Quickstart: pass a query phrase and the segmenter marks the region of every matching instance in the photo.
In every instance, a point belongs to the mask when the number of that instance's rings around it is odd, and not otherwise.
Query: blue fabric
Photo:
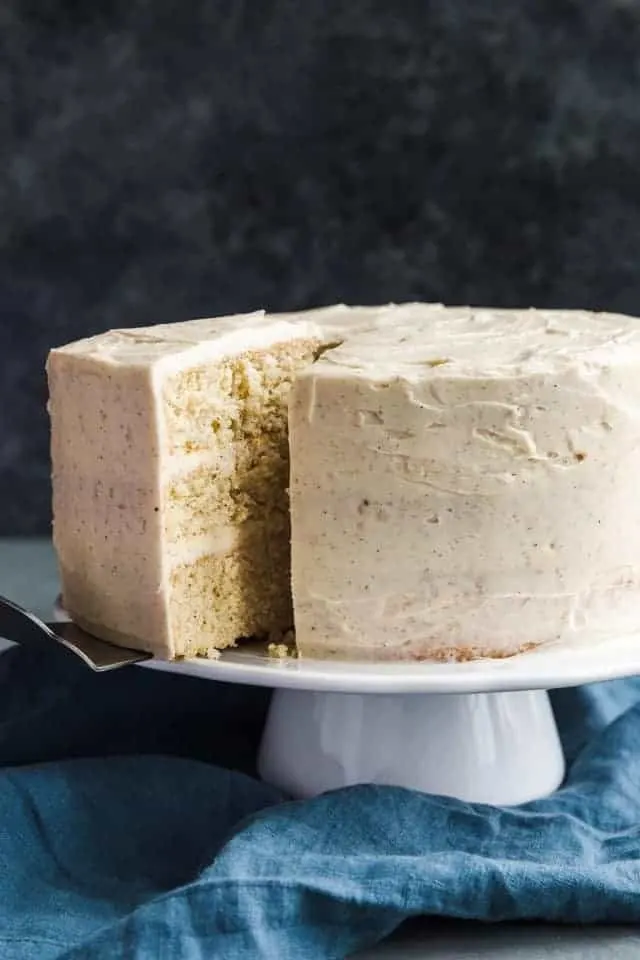
[[[307,802],[289,802],[250,775],[268,698],[264,692],[133,669],[106,676],[91,675],[79,664],[15,649],[0,657],[0,953],[2,960],[206,958],[340,958],[387,935],[406,917],[421,913],[490,920],[529,918],[579,922],[640,920],[640,680],[627,680],[556,693],[553,702],[570,765],[566,785],[552,797],[515,809],[490,808],[388,787],[364,786],[331,793]]]

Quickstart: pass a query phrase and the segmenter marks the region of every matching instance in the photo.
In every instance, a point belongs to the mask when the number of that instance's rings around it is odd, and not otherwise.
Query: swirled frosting
[[[640,628],[640,381],[640,321],[625,316],[577,312],[451,308],[412,304],[371,311],[346,339],[298,376],[290,403],[292,570],[298,647],[303,655],[361,656],[379,658],[459,658],[508,655],[548,641],[591,642]]]

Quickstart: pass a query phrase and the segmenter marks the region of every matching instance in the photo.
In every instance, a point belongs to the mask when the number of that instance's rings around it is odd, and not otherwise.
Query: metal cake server
[[[113,645],[90,634],[71,622],[45,623],[32,613],[7,598],[0,597],[0,636],[21,645],[50,649],[52,641],[62,645],[69,651],[79,657],[88,667],[97,672],[109,671],[151,659],[152,655],[148,653]]]

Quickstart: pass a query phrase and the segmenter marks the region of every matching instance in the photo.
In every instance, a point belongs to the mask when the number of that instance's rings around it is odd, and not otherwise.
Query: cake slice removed
[[[110,332],[51,351],[48,363],[52,441],[54,530],[65,608],[76,622],[99,637],[148,651],[164,658],[210,655],[246,636],[278,637],[293,625],[290,577],[289,463],[287,429],[287,399],[292,378],[331,340],[333,316],[340,321],[344,315],[340,308],[284,318],[251,315]]]

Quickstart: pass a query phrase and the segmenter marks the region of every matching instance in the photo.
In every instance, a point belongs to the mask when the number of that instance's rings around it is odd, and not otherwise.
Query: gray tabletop
[[[568,928],[543,925],[483,924],[425,920],[408,924],[386,943],[358,955],[358,960],[417,960],[424,957],[446,960],[543,960],[630,960],[640,957],[640,930],[617,927]],[[45,618],[49,616],[57,591],[57,578],[54,557],[50,543],[45,540],[0,540],[0,594],[10,597]]]

